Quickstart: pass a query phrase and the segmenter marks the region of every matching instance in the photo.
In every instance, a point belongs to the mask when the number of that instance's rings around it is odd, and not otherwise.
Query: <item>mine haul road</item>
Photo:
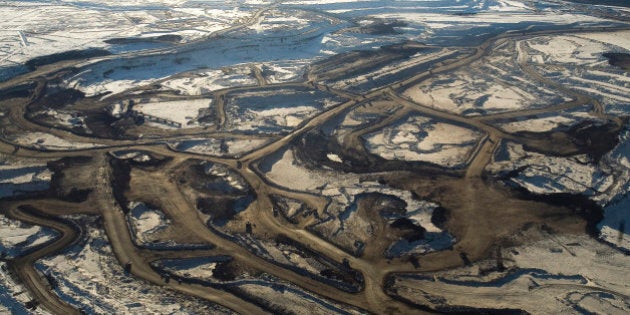
[[[53,159],[69,156],[90,156],[99,172],[97,188],[93,193],[98,201],[99,213],[103,216],[105,229],[115,254],[121,264],[132,263],[132,274],[149,282],[220,304],[242,314],[267,313],[264,309],[222,290],[190,284],[168,283],[150,267],[151,253],[134,245],[123,211],[115,201],[110,183],[111,169],[107,161],[107,152],[120,149],[141,150],[175,158],[181,161],[192,158],[206,160],[225,165],[242,175],[257,193],[257,199],[251,208],[259,216],[258,226],[288,237],[338,262],[347,259],[351,267],[361,272],[365,280],[365,290],[358,293],[349,293],[322,283],[309,277],[288,270],[255,255],[245,248],[211,232],[200,219],[194,207],[169,179],[165,172],[155,174],[153,179],[163,183],[160,198],[171,201],[172,206],[165,210],[196,230],[200,239],[212,244],[236,258],[272,275],[295,284],[320,296],[359,308],[366,308],[376,313],[424,313],[413,306],[392,298],[384,292],[383,287],[388,276],[397,273],[433,271],[461,266],[459,251],[469,253],[473,259],[481,257],[492,244],[493,236],[478,232],[480,228],[488,230],[487,226],[464,228],[456,246],[458,250],[433,253],[421,258],[421,268],[415,268],[406,260],[369,260],[350,255],[335,245],[320,238],[305,229],[282,222],[273,216],[270,194],[299,195],[322,212],[325,204],[320,197],[293,191],[269,182],[255,168],[254,163],[285,147],[295,139],[314,129],[347,110],[370,101],[387,100],[405,106],[404,114],[411,110],[435,119],[461,124],[483,131],[486,135],[469,161],[465,176],[461,181],[464,197],[473,202],[478,198],[478,188],[486,185],[480,177],[501,141],[505,139],[517,142],[530,141],[505,132],[488,123],[497,119],[524,117],[530,115],[547,113],[591,103],[596,105],[595,115],[604,116],[600,105],[590,97],[565,88],[535,72],[526,62],[527,58],[519,54],[519,63],[525,72],[542,84],[550,85],[575,98],[563,104],[546,108],[527,110],[477,117],[464,117],[435,109],[399,96],[396,91],[411,87],[436,74],[452,71],[468,65],[487,55],[497,41],[565,33],[614,31],[629,29],[624,27],[589,28],[526,32],[511,32],[498,35],[473,48],[473,54],[456,58],[424,72],[361,95],[335,90],[319,83],[299,82],[289,84],[326,90],[345,98],[345,102],[313,117],[292,132],[240,158],[222,158],[173,150],[160,139],[128,140],[99,139],[77,135],[64,130],[41,126],[24,118],[26,103],[10,113],[10,120],[24,130],[46,132],[72,141],[93,143],[101,147],[65,151],[43,151],[21,146],[4,139],[0,144],[0,152],[20,157]],[[59,299],[33,267],[36,260],[61,251],[78,237],[74,228],[55,220],[22,212],[18,206],[32,206],[45,214],[58,215],[61,210],[50,208],[50,204],[39,200],[28,200],[13,204],[5,212],[11,217],[30,223],[49,227],[61,232],[61,236],[48,246],[16,260],[13,267],[20,278],[43,307],[52,312],[62,314],[77,313],[72,307]],[[95,61],[83,60],[65,61],[43,67],[0,84],[0,88],[8,87],[34,81],[45,85],[45,77],[76,65],[116,58],[131,58],[137,54],[131,53],[122,56],[102,57]],[[270,88],[290,85],[286,84],[267,84],[257,67],[254,72],[260,84]],[[152,54],[174,53],[179,49],[193,49],[194,44],[180,48],[153,51]],[[239,87],[216,91],[214,95],[223,95],[248,88]],[[31,101],[40,97],[42,87],[38,85]],[[257,20],[265,12],[261,9],[252,20]],[[221,122],[225,123],[225,112],[221,110]],[[470,213],[480,212],[472,205]],[[230,29],[235,30],[246,24]],[[191,253],[181,254],[188,257]]]

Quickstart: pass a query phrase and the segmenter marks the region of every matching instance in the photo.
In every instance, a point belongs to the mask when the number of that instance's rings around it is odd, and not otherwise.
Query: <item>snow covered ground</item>
[[[7,263],[3,260],[14,258],[24,254],[35,247],[46,243],[54,239],[60,235],[53,230],[39,226],[30,225],[19,221],[10,219],[4,215],[0,215],[0,254],[3,258],[0,262],[0,314],[49,314],[40,308],[33,310],[28,310],[25,304],[33,300],[32,296],[24,286],[10,272]]]
[[[561,6],[540,1],[534,4],[530,1],[514,0],[461,0],[457,1],[439,0],[397,1],[394,6],[390,1],[385,0],[363,1],[333,0],[329,1],[295,1],[285,2],[285,5],[297,5],[311,9],[323,10],[341,17],[353,19],[378,18],[388,20],[396,20],[406,22],[407,26],[397,28],[399,37],[434,44],[458,45],[454,43],[478,41],[489,33],[502,29],[517,28],[524,28],[529,26],[581,24],[606,23],[603,19],[591,16],[573,9],[568,5]]]
[[[133,110],[137,111],[143,114],[168,121],[176,123],[182,128],[187,128],[198,127],[200,126],[196,119],[199,116],[200,110],[210,107],[212,100],[208,99],[194,99],[190,100],[174,101],[159,102],[143,103],[133,106]]]
[[[355,202],[360,195],[376,193],[395,197],[405,202],[406,206],[404,217],[433,234],[436,238],[425,242],[419,242],[406,247],[405,250],[409,252],[429,252],[449,245],[455,240],[431,222],[433,211],[438,205],[430,202],[414,198],[409,191],[394,189],[376,182],[362,180],[360,175],[351,173],[341,174],[332,170],[316,169],[308,169],[295,159],[293,150],[286,150],[280,159],[276,161],[265,175],[269,180],[288,189],[309,192],[326,197],[331,201],[325,210],[326,214],[321,219],[319,224],[313,226],[315,230],[325,231],[324,235],[330,236],[338,245],[350,250],[355,250],[355,241],[367,242],[370,238],[369,227],[370,223],[353,211],[356,207]],[[432,246],[431,241],[435,241],[435,247]]]
[[[221,70],[217,70],[195,71],[163,80],[159,83],[164,89],[176,91],[180,94],[185,95],[200,95],[231,87],[242,86],[253,86],[257,84],[256,79],[251,76],[251,68],[242,66],[240,67],[227,67]]]
[[[153,263],[159,268],[183,278],[200,280],[215,284],[220,283],[222,286],[241,289],[241,293],[261,299],[272,306],[297,314],[360,314],[355,309],[340,305],[325,298],[310,293],[270,275],[264,274],[255,277],[247,274],[242,274],[233,280],[220,280],[212,274],[219,264],[230,261],[231,257],[203,257],[192,259],[164,260]]]
[[[482,72],[471,73],[467,71],[461,71],[453,74],[441,75],[433,79],[428,80],[416,89],[408,91],[407,95],[421,104],[463,114],[480,112],[487,113],[522,109],[528,107],[540,107],[547,100],[557,101],[552,98],[550,93],[545,93],[541,99],[539,94],[525,89],[528,85],[509,85],[488,77]]]
[[[167,227],[170,222],[165,216],[163,212],[159,210],[149,208],[146,204],[137,202],[130,202],[129,208],[130,210],[127,217],[133,233],[135,236],[135,240],[138,244],[142,245],[150,243],[155,240],[154,234],[156,234]]]
[[[61,254],[43,259],[37,262],[36,267],[41,273],[50,275],[59,283],[54,291],[66,302],[89,313],[145,313],[172,314],[193,313],[197,312],[217,314],[232,314],[228,310],[201,300],[187,297],[134,278],[126,274],[114,255],[102,228],[96,226],[97,218],[81,216],[73,219],[79,220],[82,226],[86,226],[86,238],[84,242],[79,242],[67,249]]]
[[[11,163],[10,164],[0,165],[0,198],[3,197],[17,195],[26,192],[46,190],[50,187],[50,182],[52,178],[52,173],[45,165],[37,164],[25,164],[21,163],[17,164]]]
[[[554,130],[562,130],[574,125],[585,118],[587,118],[591,115],[587,112],[581,111],[572,111],[570,112],[553,113],[549,115],[541,115],[534,118],[523,119],[504,123],[499,125],[500,128],[505,131],[510,133],[525,132],[548,132]]]
[[[40,132],[25,132],[15,137],[14,142],[20,145],[36,149],[49,150],[72,150],[85,149],[99,147],[100,145],[92,143],[74,142],[61,138],[51,134]]]
[[[585,15],[538,11],[518,1],[500,1],[470,0],[455,4],[445,1],[430,1],[400,2],[393,6],[383,1],[355,2],[350,1],[317,3],[307,2],[281,4],[275,9],[265,12],[258,21],[248,28],[223,38],[212,39],[169,57],[163,55],[124,59],[125,65],[130,68],[122,69],[116,60],[86,67],[80,75],[69,78],[67,84],[92,95],[109,91],[117,93],[135,86],[164,81],[165,86],[195,95],[224,86],[221,82],[207,77],[168,78],[173,75],[188,71],[197,72],[201,68],[217,71],[224,67],[249,63],[260,63],[273,68],[277,64],[297,64],[297,68],[284,68],[283,80],[270,75],[269,82],[297,79],[304,68],[300,64],[320,59],[329,55],[359,49],[372,49],[406,40],[430,42],[440,38],[451,41],[463,29],[469,30],[481,37],[493,28],[522,27],[529,25],[551,25],[573,23],[599,23],[603,20]],[[242,21],[253,9],[248,2],[243,8],[238,3],[226,4],[221,10],[212,10],[200,4],[182,3],[170,13],[174,16],[164,24],[174,23],[173,29],[182,20],[194,25],[198,19],[232,19],[218,28]],[[408,25],[395,28],[395,32],[383,34],[340,32],[344,27],[349,27],[356,22],[368,21],[373,18],[384,20],[400,20]],[[251,79],[236,76],[230,79],[233,83],[248,84],[252,83]],[[160,34],[174,34],[177,32],[155,31]],[[183,35],[196,32],[199,27],[192,31],[182,31]],[[160,27],[159,21],[146,27]],[[333,14],[318,13],[312,9],[322,10]],[[253,7],[263,7],[265,3],[259,3]],[[236,8],[230,11],[226,8],[232,5]],[[156,14],[160,9],[148,12]],[[159,70],[152,66],[160,64]]]
[[[48,122],[55,126],[64,127],[70,129],[77,128],[86,129],[89,133],[89,130],[85,124],[85,115],[78,111],[57,110],[53,109],[47,109],[47,110],[37,113],[36,112],[34,116],[43,121]]]
[[[566,193],[597,195],[605,192],[613,184],[613,179],[608,174],[602,173],[596,165],[584,163],[582,162],[589,159],[585,156],[569,157],[553,157],[524,150],[522,145],[511,143],[506,144],[509,160],[491,164],[488,169],[494,172],[500,170],[524,168],[522,172],[512,181],[532,192],[539,194]]]
[[[267,91],[242,93],[228,98],[226,106],[226,130],[251,133],[276,134],[292,130],[297,127],[305,120],[326,109],[339,103],[340,99],[332,95],[317,91],[308,91],[284,89]]]
[[[389,160],[419,161],[432,163],[446,167],[461,167],[466,163],[475,146],[481,138],[482,134],[473,130],[440,122],[421,116],[410,116],[377,132],[366,135],[366,146],[371,154],[375,154]]]
[[[504,309],[522,309],[530,313],[551,314],[627,314],[630,309],[627,299],[627,293],[630,288],[626,280],[627,256],[587,236],[554,236],[546,235],[544,239],[527,245],[503,249],[503,262],[509,271],[491,271],[496,265],[496,260],[491,260],[480,262],[470,267],[457,268],[432,275],[403,275],[396,277],[393,285],[400,296],[427,304],[440,306],[445,304],[481,308]]]
[[[251,10],[236,3],[227,3],[215,2],[210,4],[182,1],[152,1],[148,2],[132,1],[66,1],[60,2],[38,1],[17,1],[5,2],[0,8],[0,16],[8,17],[1,22],[0,33],[0,80],[5,70],[14,65],[19,65],[32,58],[72,50],[80,50],[90,48],[102,48],[114,51],[125,51],[159,47],[148,42],[132,45],[119,45],[107,44],[105,40],[116,38],[147,38],[165,35],[180,35],[183,42],[195,40],[231,26],[244,19],[250,18],[253,14]]]
[[[238,156],[261,147],[262,146],[269,143],[270,139],[249,139],[227,138],[222,139],[210,138],[202,138],[198,139],[192,139],[169,143],[170,146],[176,150],[181,151],[217,156]]]
[[[39,226],[35,226],[24,223],[20,221],[10,219],[3,215],[0,215],[0,253],[6,258],[14,258],[39,245],[41,245],[54,239],[58,236],[57,232],[53,230]]]
[[[52,177],[52,172],[44,165],[5,165],[0,165],[0,184],[5,184],[9,183],[16,184],[23,184],[40,181],[50,181]]]
[[[420,84],[407,89],[404,95],[423,105],[451,112],[468,116],[544,107],[570,100],[567,96],[531,78],[518,64],[516,58],[520,51],[514,42],[505,42],[492,48],[490,56],[479,61],[474,62],[468,67],[446,74],[440,74],[426,80]]]
[[[601,230],[600,238],[616,246],[630,250],[630,231],[626,224],[630,221],[630,214],[627,210],[630,193],[630,132],[626,129],[620,136],[620,143],[610,152],[604,156],[598,164],[591,163],[586,156],[564,157],[552,157],[524,150],[522,146],[512,143],[504,144],[506,156],[502,160],[493,162],[486,169],[493,173],[503,172],[521,168],[522,170],[511,182],[534,193],[539,194],[569,193],[586,195],[599,204],[604,208],[604,217],[597,227]]]
[[[401,256],[407,254],[422,254],[446,248],[455,242],[454,238],[443,230],[435,226],[431,220],[434,211],[439,205],[431,202],[414,198],[410,192],[391,188],[377,182],[364,181],[348,186],[338,186],[330,182],[325,185],[321,192],[323,196],[330,198],[331,202],[325,209],[326,213],[320,223],[313,225],[312,229],[330,237],[334,242],[351,251],[357,253],[363,251],[360,247],[373,241],[373,225],[370,220],[383,220],[391,224],[395,221],[402,218],[409,220],[412,224],[427,230],[422,239],[412,242],[402,239],[395,241],[387,250],[387,256]],[[359,215],[357,207],[360,199],[369,194],[377,194],[391,198],[395,198],[404,202],[405,208],[403,214],[382,218],[369,218],[364,215]]]
[[[308,61],[282,61],[278,62],[270,62],[262,64],[263,74],[267,73],[267,79],[270,84],[280,83],[302,81],[305,74],[306,69],[309,63]]]
[[[27,61],[35,57],[90,48],[103,49],[120,56],[98,57],[77,67],[78,71],[65,76],[62,87],[75,88],[89,96],[111,97],[129,90],[148,87],[159,92],[207,97],[194,100],[137,102],[133,110],[184,127],[198,127],[199,110],[209,109],[215,92],[226,88],[305,81],[312,62],[353,50],[374,50],[384,45],[412,41],[448,47],[430,56],[444,58],[469,51],[466,47],[505,30],[544,29],[558,26],[613,25],[602,17],[576,9],[572,4],[522,0],[418,0],[414,1],[294,0],[281,2],[257,0],[219,1],[155,0],[77,0],[0,1],[0,82],[28,70]],[[518,62],[524,60],[533,71],[576,92],[593,97],[607,113],[621,116],[630,113],[630,79],[626,71],[610,65],[603,52],[630,53],[630,31],[528,37],[501,42],[479,61],[449,74],[438,74],[403,93],[417,103],[464,116],[471,116],[546,107],[569,101],[570,97],[539,81]],[[583,236],[572,239],[549,237],[546,241],[519,247],[510,260],[521,268],[544,270],[526,272],[507,285],[518,294],[504,295],[505,288],[483,288],[475,303],[510,307],[537,297],[550,313],[570,311],[575,304],[589,312],[611,313],[628,310],[628,302],[598,291],[584,293],[583,283],[628,293],[628,286],[619,282],[628,266],[618,252]],[[453,238],[430,221],[437,204],[414,198],[411,193],[330,169],[310,169],[300,163],[289,148],[270,164],[265,176],[276,185],[323,196],[330,201],[319,222],[308,227],[345,249],[355,249],[357,242],[369,242],[371,223],[357,212],[357,204],[364,194],[382,194],[406,203],[404,218],[428,231],[426,239],[410,243],[403,238],[386,249],[389,256],[440,250],[453,244]],[[75,218],[87,227],[87,241],[37,263],[39,270],[60,280],[56,293],[73,305],[94,313],[230,313],[224,309],[192,300],[126,276],[114,258],[101,227],[90,217]],[[523,169],[510,183],[538,194],[569,193],[587,195],[605,208],[600,238],[617,247],[630,251],[630,137],[626,131],[619,146],[595,164],[587,156],[555,157],[531,152],[509,141],[502,149],[508,160],[496,160],[486,169],[494,174]],[[315,90],[262,89],[226,94],[226,133],[240,133],[231,137],[178,140],[169,143],[175,150],[236,158],[296,128],[311,117],[340,103],[342,99]],[[389,160],[428,162],[448,168],[464,167],[483,135],[478,131],[414,115],[364,136],[369,152]],[[233,286],[295,313],[337,313],[340,306],[273,279],[252,279],[243,274]],[[0,197],[49,188],[52,174],[44,165],[0,165]],[[40,227],[24,225],[0,215],[0,250],[10,257],[52,239],[56,234]],[[593,103],[576,110],[496,123],[504,132],[545,132],[565,128],[589,116]],[[139,245],[153,244],[171,223],[163,212],[134,202],[127,218]],[[389,116],[397,107],[353,108],[330,134],[341,141],[347,133]],[[77,143],[42,132],[24,132],[11,139],[17,144],[41,150],[76,150],[98,147],[91,143]],[[0,312],[24,312],[22,305],[32,298],[6,274],[5,263],[0,262]],[[388,71],[414,68],[429,56],[419,55],[368,73],[334,82],[334,88],[352,88],[386,76]],[[47,117],[45,121],[67,128],[85,128],[84,116],[72,110],[51,109],[38,113]],[[268,252],[313,273],[322,272],[299,254],[278,251],[273,244],[263,244]],[[207,278],[213,275],[218,262],[208,261],[178,270],[185,277]],[[209,166],[206,173],[224,178],[232,188],[243,189],[247,185],[219,168]],[[448,302],[469,305],[470,294],[455,294]],[[402,292],[416,298],[421,282],[414,282]],[[330,162],[345,163],[340,152],[325,155]],[[216,32],[248,22],[248,26],[213,37]],[[576,292],[554,291],[555,285],[577,287]],[[132,52],[159,48],[160,52],[141,56]],[[256,20],[249,21],[259,9],[269,6]],[[439,293],[449,294],[448,284]]]
[[[33,296],[29,292],[20,282],[16,281],[15,277],[10,273],[6,262],[0,260],[0,314],[32,314],[37,315],[52,314],[38,307],[34,310],[28,308],[24,305],[33,300]]]
[[[601,102],[606,112],[614,114],[626,114],[630,112],[629,102],[630,88],[630,76],[621,69],[608,64],[608,60],[602,54],[607,53],[630,53],[630,43],[627,39],[630,35],[630,31],[621,31],[617,32],[588,33],[571,35],[539,37],[526,41],[529,55],[542,56],[531,60],[536,69],[548,77],[569,87],[577,92],[592,96]]]
[[[301,11],[295,12],[288,10],[279,11],[272,10],[263,14],[258,22],[253,27],[237,30],[215,38],[201,40],[193,45],[165,50],[163,54],[157,54],[125,58],[121,60],[110,60],[87,65],[77,74],[66,78],[66,84],[82,91],[89,95],[94,95],[107,92],[118,93],[139,85],[146,85],[162,81],[169,87],[180,88],[191,94],[201,93],[225,85],[226,79],[184,79],[172,76],[185,72],[198,73],[222,71],[225,67],[243,68],[244,64],[299,64],[323,56],[321,37],[339,29],[339,23],[312,12],[306,13]],[[251,79],[236,75],[226,81],[231,85],[239,82],[249,85]],[[284,77],[296,77],[298,74],[285,74]],[[203,83],[211,83],[209,87],[203,87]],[[278,26],[282,21],[283,27]]]

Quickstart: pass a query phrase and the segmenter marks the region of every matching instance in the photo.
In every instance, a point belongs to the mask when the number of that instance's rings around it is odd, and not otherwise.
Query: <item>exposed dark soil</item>
[[[574,142],[580,149],[581,153],[586,153],[597,163],[604,155],[612,150],[619,142],[619,134],[626,123],[618,124],[608,120],[606,123],[591,121],[584,121],[572,127],[568,132]],[[625,118],[626,122],[629,119]]]
[[[395,29],[398,27],[404,27],[409,24],[403,21],[391,20],[378,20],[373,23],[367,25],[349,29],[348,32],[360,33],[364,34],[377,35],[391,35],[400,34],[401,32]]]
[[[0,101],[2,101],[13,98],[26,98],[30,96],[32,92],[36,85],[35,83],[27,83],[15,86],[4,89],[0,89]]]
[[[441,229],[445,229],[445,225],[449,218],[449,211],[445,208],[441,207],[437,207],[439,208],[434,209],[431,219],[432,224]]]
[[[198,210],[205,214],[211,215],[211,221],[213,224],[221,226],[233,219],[236,214],[245,210],[256,198],[252,195],[213,195],[208,197],[198,198],[196,206]]]
[[[122,208],[126,215],[130,210],[128,207],[129,201],[125,194],[130,188],[130,180],[131,166],[128,160],[122,160],[111,158],[110,163],[113,173],[111,184],[112,190],[115,198],[117,202]]]
[[[431,313],[440,314],[467,315],[525,315],[530,314],[524,310],[516,309],[501,309],[479,308],[456,306],[442,306],[434,309],[425,305],[422,305],[403,297],[398,294],[397,290],[394,286],[394,276],[389,276],[386,281],[383,288],[387,294],[393,298],[412,306],[420,310]]]
[[[630,71],[630,54],[626,53],[604,53],[603,56],[604,57],[608,59],[610,65],[618,67],[623,69],[627,71]]]
[[[209,165],[199,160],[188,160],[178,167],[176,173],[176,179],[180,184],[190,187],[199,193],[199,197],[196,200],[196,205],[198,210],[211,216],[211,222],[216,225],[223,226],[229,221],[233,219],[235,215],[245,210],[256,199],[256,195],[254,191],[240,175],[231,171],[228,171],[233,178],[240,178],[240,182],[245,186],[242,189],[235,187],[229,183],[225,177],[215,176],[211,174],[207,174],[205,169]]]
[[[352,292],[358,292],[364,288],[364,279],[362,274],[346,263],[341,264],[334,261],[322,254],[314,251],[302,244],[281,234],[275,237],[276,246],[280,249],[296,252],[303,257],[314,259],[324,267],[316,278],[345,291]],[[297,271],[311,277],[317,276],[303,271]]]
[[[413,170],[421,172],[424,174],[433,174],[455,172],[431,163],[417,162],[411,162],[395,160],[387,160],[375,155],[369,153],[364,150],[358,150],[354,148],[343,147],[337,142],[336,138],[327,136],[322,132],[314,131],[310,131],[301,138],[297,138],[292,143],[296,159],[303,163],[309,168],[318,169],[324,166],[345,172],[360,173],[368,173],[392,171],[405,170]],[[345,162],[341,164],[332,161],[326,156],[330,153],[335,153]]]
[[[520,198],[527,200],[539,201],[550,205],[568,208],[572,214],[578,215],[584,219],[587,223],[586,232],[593,237],[599,237],[599,230],[597,229],[597,225],[603,218],[603,208],[586,196],[577,194],[562,193],[542,195],[531,193],[524,188],[518,187],[520,188],[515,188]]]
[[[409,219],[405,218],[401,218],[396,220],[392,223],[390,225],[391,228],[398,229],[402,231],[402,237],[408,241],[413,242],[424,239],[426,231],[424,228],[418,225],[414,224],[414,222]]]
[[[93,132],[93,136],[101,138],[122,139],[132,139],[135,138],[127,135],[127,130],[135,126],[135,121],[131,118],[127,118],[117,119],[102,111],[94,112],[88,114],[84,121],[88,128]]]
[[[29,111],[33,111],[35,109],[42,109],[46,108],[59,109],[71,105],[84,98],[85,98],[85,94],[79,90],[71,89],[61,89],[51,90],[47,88],[46,94],[31,106],[28,107]]]
[[[299,201],[282,197],[281,196],[271,195],[271,199],[274,205],[274,213],[277,211],[289,222],[293,224],[299,224],[301,218],[305,218],[313,215],[317,216],[317,212],[316,209],[311,208],[307,205]],[[289,202],[294,202],[300,204],[299,208],[291,215],[289,215],[290,207]]]
[[[624,128],[627,118],[623,118],[621,123],[610,120],[604,121],[586,120],[572,126],[565,132],[553,131],[543,133],[527,132],[519,132],[514,134],[530,140],[524,144],[524,148],[529,151],[537,152],[542,154],[554,156],[572,156],[582,154],[588,154],[596,163],[604,155],[614,148],[619,143],[618,135]]]
[[[92,157],[82,156],[77,157],[68,157],[48,163],[47,166],[54,173],[51,180],[51,190],[56,198],[66,201],[79,203],[85,201],[88,197],[92,190],[81,187],[66,187],[63,183],[63,179],[66,175],[65,170],[72,167],[80,165],[87,165],[92,161]]]

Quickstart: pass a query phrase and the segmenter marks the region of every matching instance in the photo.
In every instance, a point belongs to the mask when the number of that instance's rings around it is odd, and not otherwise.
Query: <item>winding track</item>
[[[70,226],[59,221],[26,212],[20,210],[16,204],[8,210],[7,215],[11,218],[19,220],[31,224],[44,226],[56,230],[62,235],[53,242],[45,247],[27,255],[17,258],[10,263],[10,266],[18,277],[30,291],[34,299],[40,303],[46,309],[55,314],[80,314],[77,310],[57,297],[55,293],[51,290],[48,281],[39,274],[34,265],[36,261],[40,259],[62,250],[70,245],[77,239],[78,235],[76,230]]]
[[[164,198],[174,200],[168,210],[192,226],[200,229],[199,237],[226,250],[243,261],[250,261],[264,271],[301,286],[317,294],[361,308],[366,306],[378,313],[386,313],[395,310],[402,313],[419,312],[413,308],[390,297],[383,292],[382,286],[389,273],[396,272],[408,272],[428,270],[446,265],[455,266],[461,262],[455,253],[436,253],[429,256],[442,263],[428,263],[419,270],[402,261],[388,264],[352,257],[336,246],[323,240],[301,228],[287,225],[274,218],[269,210],[273,207],[269,195],[273,193],[296,194],[266,181],[255,169],[256,162],[288,145],[293,140],[349,109],[369,101],[384,98],[405,106],[406,110],[412,109],[432,118],[468,125],[485,132],[487,136],[470,159],[466,174],[471,186],[483,184],[479,178],[501,140],[527,141],[497,129],[486,122],[497,119],[520,117],[550,112],[582,105],[588,102],[596,103],[592,98],[562,90],[576,99],[557,106],[534,110],[517,111],[477,118],[468,118],[433,109],[401,97],[394,90],[404,89],[416,84],[436,74],[455,70],[467,65],[487,55],[495,43],[509,39],[561,33],[561,29],[546,32],[540,31],[528,33],[504,33],[489,39],[474,49],[473,54],[455,59],[427,71],[360,96],[342,91],[336,91],[320,84],[312,85],[347,98],[346,102],[313,117],[292,132],[238,159],[209,157],[198,154],[173,151],[158,140],[122,141],[83,137],[60,130],[40,126],[24,119],[24,105],[9,114],[13,122],[25,130],[38,130],[48,132],[73,141],[93,142],[104,146],[99,148],[83,149],[72,152],[42,152],[21,148],[15,156],[56,158],[72,155],[87,154],[96,158],[100,174],[96,192],[105,224],[105,228],[117,258],[121,263],[132,262],[132,273],[142,279],[218,303],[244,314],[264,313],[261,308],[223,291],[204,287],[174,283],[164,284],[161,277],[151,269],[144,253],[133,245],[122,211],[113,198],[109,181],[111,171],[104,158],[106,153],[113,149],[140,149],[180,159],[201,158],[226,165],[243,176],[256,191],[258,197],[254,209],[260,216],[259,225],[286,235],[337,261],[348,259],[352,267],[362,272],[365,279],[366,290],[352,294],[332,288],[307,277],[283,269],[254,255],[247,250],[210,232],[197,217],[193,206],[185,200],[175,185],[166,184]],[[48,226],[64,232],[62,237],[43,252],[37,252],[24,257],[15,267],[37,299],[48,309],[56,313],[65,313],[73,311],[49,291],[31,266],[36,260],[60,250],[72,242],[76,236],[67,226],[56,224],[52,221],[26,215],[16,210],[11,210],[15,218],[37,224]],[[59,67],[69,67],[86,61],[72,61],[44,67],[0,85],[0,87],[15,85],[55,73]],[[527,73],[544,84],[559,87],[527,67],[524,56],[518,61]],[[324,206],[320,198],[302,194],[301,198],[306,198],[321,211]],[[6,141],[0,143],[0,151],[9,154],[13,153],[15,145]],[[244,88],[227,88],[216,94],[221,96]],[[173,50],[157,50],[151,54],[175,53]],[[260,10],[250,22],[259,19],[265,10]],[[467,198],[474,198],[474,189],[464,193],[469,194]],[[590,31],[569,29],[563,32],[585,32]],[[597,107],[597,115],[603,115],[602,109]],[[225,123],[225,114],[221,113],[221,121]],[[307,82],[297,84],[303,86],[311,85]],[[288,86],[269,84],[268,87]],[[154,179],[168,181],[167,177]],[[607,30],[627,29],[616,27]],[[33,100],[39,96],[35,93]],[[230,29],[235,30],[243,25]]]

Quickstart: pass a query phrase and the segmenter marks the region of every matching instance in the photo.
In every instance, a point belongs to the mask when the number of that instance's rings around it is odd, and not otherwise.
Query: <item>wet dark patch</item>
[[[255,195],[251,194],[249,195],[218,195],[200,198],[197,199],[197,209],[203,213],[211,216],[211,223],[215,225],[222,226],[235,217],[235,215],[245,210],[255,199]]]
[[[614,148],[619,143],[618,135],[622,130],[628,119],[623,117],[621,123],[611,120],[602,121],[600,120],[588,120],[582,121],[566,129],[566,131],[553,131],[540,133],[524,131],[513,134],[529,140],[523,141],[523,145],[526,150],[552,156],[572,156],[582,154],[587,154],[593,161],[598,162],[603,156]]]
[[[440,207],[438,207],[434,209],[431,217],[431,221],[433,225],[441,229],[445,229],[445,225],[449,218],[449,212],[446,208]]]
[[[25,83],[22,84],[3,89],[0,89],[0,101],[2,101],[13,98],[25,98],[30,96],[37,83]]]
[[[618,135],[625,123],[620,124],[610,121],[604,122],[588,121],[584,121],[577,124],[568,130],[568,133],[575,144],[579,147],[581,152],[588,154],[597,163],[604,155],[612,150],[619,142]]]
[[[85,98],[85,94],[79,90],[69,89],[49,88],[47,83],[42,91],[38,91],[41,97],[27,106],[27,113],[31,113],[51,108],[54,109],[60,109],[72,105]]]
[[[138,37],[126,38],[114,38],[103,41],[108,44],[118,45],[122,45],[144,43],[179,43],[183,38],[179,35],[170,34],[168,35],[164,35],[152,37],[146,37],[142,38]]]
[[[415,242],[424,239],[426,231],[423,227],[415,224],[414,222],[407,218],[399,218],[389,225],[391,228],[398,229],[402,231],[402,237],[409,242]]]
[[[176,179],[180,185],[186,185],[200,194],[196,201],[196,208],[203,213],[211,216],[210,223],[214,225],[223,226],[229,221],[233,219],[237,214],[247,209],[251,203],[255,201],[257,196],[255,192],[243,178],[237,173],[226,168],[221,172],[226,172],[233,179],[237,179],[241,186],[237,187],[230,183],[227,177],[210,174],[208,170],[214,166],[214,164],[197,160],[187,160],[176,172]]]
[[[102,111],[87,112],[87,115],[84,121],[86,125],[93,133],[91,136],[99,138],[104,138],[122,140],[126,140],[135,139],[135,137],[129,136],[127,133],[128,130],[135,127],[136,123],[132,117],[124,117],[120,119],[113,118],[108,114]]]
[[[241,274],[233,264],[233,260],[223,262],[219,262],[213,270],[213,277],[214,277],[221,281],[229,281],[234,280]]]
[[[601,55],[606,58],[607,58],[610,65],[624,69],[626,71],[630,71],[630,54],[626,53],[605,53]]]
[[[554,206],[568,209],[566,215],[577,215],[583,218],[587,223],[586,232],[593,237],[599,237],[599,231],[596,226],[603,218],[604,211],[602,207],[585,195],[565,193],[545,194],[535,194],[522,187],[510,183],[509,180],[519,175],[525,168],[512,171],[508,174],[504,174],[501,179],[507,182],[512,188],[516,194],[517,198],[545,203]]]
[[[389,195],[378,193],[369,194],[377,199],[374,203],[379,205],[379,213],[381,217],[388,218],[404,216],[406,212],[407,203],[403,200],[396,196]]]
[[[112,168],[112,177],[110,185],[112,188],[113,194],[115,199],[126,215],[130,210],[128,207],[129,201],[125,194],[130,188],[130,178],[131,166],[129,160],[122,160],[111,158],[110,161],[110,165]]]
[[[79,189],[75,187],[74,187],[70,190],[71,191],[60,198],[60,199],[65,201],[79,203],[86,201],[88,199],[89,195],[92,191],[91,189]]]
[[[74,187],[68,189],[62,185],[63,178],[66,176],[63,170],[80,165],[86,165],[92,162],[92,158],[87,156],[80,156],[76,157],[66,157],[59,160],[47,163],[47,167],[54,173],[51,179],[51,191],[53,196],[64,201],[80,203],[86,201],[92,191],[91,189],[85,189]]]
[[[395,29],[398,27],[405,27],[409,24],[403,21],[393,20],[377,20],[370,24],[354,28],[349,29],[346,31],[353,33],[357,33],[375,35],[392,35],[401,34],[401,32]]]

